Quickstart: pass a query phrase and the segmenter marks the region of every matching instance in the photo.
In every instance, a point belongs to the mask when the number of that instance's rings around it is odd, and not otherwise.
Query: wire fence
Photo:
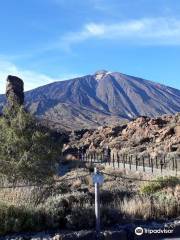
[[[0,189],[5,189],[20,188],[24,188],[28,187],[26,188],[35,187],[40,187],[53,186],[54,184],[67,182],[69,181],[73,181],[78,179],[82,179],[90,175],[90,173],[80,176],[78,176],[71,178],[67,178],[67,177],[60,179],[53,180],[50,184],[50,182],[39,183],[29,184],[14,184],[6,186],[4,186],[0,185]]]
[[[165,155],[153,158],[149,155],[143,156],[133,155],[121,154],[115,153],[117,154],[92,153],[88,153],[79,151],[75,153],[71,153],[74,157],[80,163],[78,166],[79,168],[83,168],[87,171],[86,163],[89,163],[90,166],[102,164],[106,166],[111,166],[115,169],[128,169],[132,171],[142,171],[148,173],[156,173],[158,170],[161,175],[164,171],[168,171],[170,176],[173,171],[174,175],[179,176],[180,170],[179,172],[180,159],[176,156],[170,158]],[[38,187],[53,186],[53,184],[62,183],[79,179],[85,178],[93,173],[89,172],[84,175],[78,175],[75,177],[69,178],[71,177],[62,176],[58,179],[54,180],[50,183],[48,182],[28,184],[9,184],[5,183],[0,183],[0,189],[8,189]],[[153,180],[138,178],[134,178],[111,173],[111,174],[104,172],[100,172],[104,175],[110,176],[115,178],[119,178],[133,181],[152,182],[157,182],[157,180]],[[64,164],[61,161],[60,164]],[[67,154],[63,156],[66,157]]]
[[[178,155],[179,154],[172,156],[164,155],[160,155],[155,157],[151,157],[149,154],[143,155],[121,154],[117,153],[119,152],[113,153],[99,153],[93,152],[95,153],[89,153],[78,151],[78,153],[72,153],[72,156],[73,155],[82,162],[93,164],[102,164],[111,166],[114,168],[121,168],[128,169],[134,171],[141,171],[151,173],[155,173],[163,174],[163,172],[168,171],[173,174],[178,175],[180,172],[180,154]]]
[[[92,173],[87,174],[82,176],[78,176],[73,178],[68,178],[57,180],[55,180],[51,183],[47,183],[37,184],[39,183],[31,184],[14,184],[6,186],[0,186],[0,189],[10,189],[23,188],[40,187],[49,187],[55,185],[53,184],[62,183],[67,183],[69,181],[73,181],[78,179],[82,179],[88,177],[88,176],[92,176]],[[118,178],[126,180],[134,181],[151,182],[159,182],[159,180],[154,180],[138,178],[127,177],[115,174],[109,174],[105,172],[100,171],[99,173],[103,174],[101,175],[106,175],[111,177]],[[163,179],[162,180],[163,182]]]
[[[50,183],[45,183],[37,184],[39,183],[29,184],[15,184],[7,186],[0,186],[0,189],[10,189],[23,188],[40,187],[50,187],[58,183],[65,183],[77,180],[78,179],[82,180],[83,179],[89,176],[92,177],[93,174],[90,170],[89,173],[70,178],[68,177],[64,177],[60,179],[57,179]],[[132,177],[122,176],[122,173],[119,173],[118,175],[118,171],[115,175],[115,173],[108,173],[104,171],[100,171],[98,172],[104,176],[108,176],[112,177],[116,179],[120,179],[132,181],[147,182],[153,182],[155,183],[161,181],[167,181],[167,179],[165,177],[164,179],[162,178],[157,180],[155,179],[145,179]]]

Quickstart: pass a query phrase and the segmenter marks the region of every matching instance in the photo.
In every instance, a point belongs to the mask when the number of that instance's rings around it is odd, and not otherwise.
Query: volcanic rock
[[[88,153],[98,153],[102,152],[104,148],[108,147],[111,149],[111,153],[127,154],[134,155],[134,154],[149,155],[153,158],[165,154],[171,156],[171,155],[175,156],[180,157],[180,114],[176,114],[174,115],[165,115],[161,117],[156,118],[142,117],[137,118],[124,125],[114,126],[105,126],[94,130],[88,131],[83,135],[81,139],[71,140],[69,144],[69,148],[75,147],[79,148],[85,146]]]
[[[8,104],[10,107],[16,104],[21,105],[23,105],[24,101],[24,85],[23,81],[19,78],[18,77],[9,75],[7,78],[6,93],[7,100]]]

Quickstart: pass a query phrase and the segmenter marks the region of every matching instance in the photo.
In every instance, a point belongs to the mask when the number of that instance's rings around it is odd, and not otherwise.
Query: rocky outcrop
[[[23,81],[19,78],[18,77],[9,75],[7,78],[6,92],[7,102],[9,107],[11,107],[16,104],[21,105],[23,105],[24,101],[24,85]]]
[[[163,117],[155,118],[151,118],[143,116],[135,119],[124,125],[120,125],[115,127],[108,126],[100,127],[93,131],[86,131],[84,135],[78,141],[77,138],[73,138],[69,144],[69,148],[74,147],[79,148],[83,146],[87,149],[88,152],[101,152],[103,148],[108,147],[113,151],[110,152],[117,152],[121,154],[148,154],[153,157],[164,154],[176,154],[180,155],[180,113],[174,115],[164,115]]]

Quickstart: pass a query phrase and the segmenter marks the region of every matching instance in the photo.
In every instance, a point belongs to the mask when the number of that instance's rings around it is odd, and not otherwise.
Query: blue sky
[[[127,74],[137,76],[165,84],[180,89],[180,69],[179,65],[180,59],[180,18],[178,14],[180,11],[180,0],[83,0],[33,0],[29,1],[23,0],[3,0],[1,3],[0,26],[0,93],[4,93],[5,81],[7,74],[13,74],[22,77],[25,82],[25,89],[27,90],[55,81],[93,73],[97,70],[102,69],[106,69],[110,71],[118,71]]]

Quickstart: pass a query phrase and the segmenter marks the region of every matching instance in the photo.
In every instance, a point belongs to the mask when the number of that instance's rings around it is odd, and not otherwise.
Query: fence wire
[[[37,184],[28,184],[18,185],[4,186],[0,186],[0,189],[10,189],[32,187],[37,187],[50,186],[57,183],[63,183],[68,181],[72,181],[74,180],[86,178],[87,176],[91,176],[93,175],[92,172],[88,172],[90,173],[81,176],[77,176],[72,178],[65,178],[53,181],[52,184],[47,183]],[[133,181],[146,182],[153,182],[155,183],[160,182],[164,182],[169,180],[165,178],[164,179],[162,178],[157,180],[153,179],[147,179],[133,178],[120,175],[98,171],[98,173],[103,175],[113,177],[117,179],[121,179]],[[180,178],[177,177],[175,177],[179,179],[179,184],[180,182]]]
[[[0,189],[5,189],[18,188],[33,187],[37,187],[50,186],[56,183],[63,183],[69,181],[77,180],[78,179],[82,179],[90,175],[90,173],[88,173],[88,174],[80,176],[78,176],[71,178],[67,178],[56,180],[54,180],[50,185],[50,183],[34,184],[28,184],[18,185],[4,186],[0,186]]]

